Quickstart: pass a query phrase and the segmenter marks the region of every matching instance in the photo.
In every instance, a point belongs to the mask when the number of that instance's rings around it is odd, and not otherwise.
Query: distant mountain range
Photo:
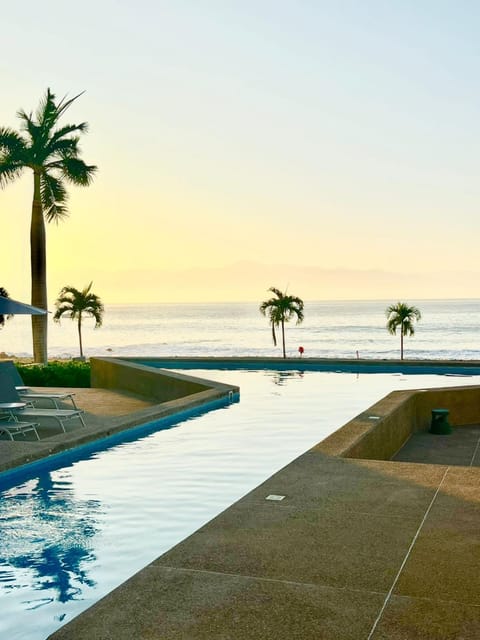
[[[303,266],[283,264],[266,264],[248,261],[215,268],[198,267],[182,270],[148,269],[129,269],[114,273],[106,271],[91,274],[96,294],[111,302],[136,302],[245,301],[260,301],[268,297],[268,287],[273,286],[288,291],[306,300],[338,299],[351,300],[364,299],[407,300],[429,298],[480,298],[480,273],[470,272],[440,271],[429,273],[400,272],[385,270],[328,269],[312,266]]]

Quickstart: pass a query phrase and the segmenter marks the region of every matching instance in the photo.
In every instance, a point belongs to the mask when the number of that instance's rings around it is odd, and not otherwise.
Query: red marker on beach
[[[304,348],[303,346],[299,346],[298,349],[298,351],[300,355],[301,358],[304,353]]]

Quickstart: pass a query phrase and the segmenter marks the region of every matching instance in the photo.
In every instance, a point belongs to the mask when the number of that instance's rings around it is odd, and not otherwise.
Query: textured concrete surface
[[[257,640],[300,639],[355,640],[367,636],[372,619],[382,602],[382,595],[285,581],[262,580],[252,577],[186,571],[156,566],[150,566],[116,591],[114,603],[106,598],[82,615],[82,625],[74,624],[52,636],[52,638],[87,638],[98,640],[114,640],[118,638],[141,639],[209,640],[213,639],[232,640],[247,638]],[[112,620],[112,607],[116,609]]]
[[[455,466],[333,458],[315,450],[305,453],[52,636],[52,640],[148,640],[246,640],[255,639],[296,640],[412,640],[472,640],[480,638],[480,593],[478,532],[480,528],[480,469]],[[267,500],[270,495],[285,496],[281,501]]]
[[[432,434],[427,431],[414,433],[410,438],[392,459],[399,461],[407,461],[422,462],[432,464],[443,464],[480,467],[480,425],[455,427],[451,434],[445,435]]]

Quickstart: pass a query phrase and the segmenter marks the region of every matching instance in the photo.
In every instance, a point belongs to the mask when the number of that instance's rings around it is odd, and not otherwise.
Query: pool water
[[[239,385],[241,390],[240,402],[197,416],[131,441],[116,444],[100,451],[51,469],[45,466],[20,480],[15,486],[0,474],[0,637],[12,640],[42,640],[129,577],[184,538],[289,462],[393,389],[480,384],[480,376],[460,376],[332,373],[308,371],[239,371],[189,370],[189,374]]]

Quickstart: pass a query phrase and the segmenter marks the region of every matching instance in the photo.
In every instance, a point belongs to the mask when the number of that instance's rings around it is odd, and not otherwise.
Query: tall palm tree
[[[86,164],[80,159],[79,134],[87,132],[87,123],[69,124],[58,127],[58,121],[80,94],[71,99],[62,98],[59,102],[55,102],[55,95],[48,89],[34,116],[20,109],[17,114],[21,122],[21,133],[10,128],[0,127],[0,188],[4,188],[20,176],[24,169],[32,169],[34,184],[30,236],[31,260],[31,305],[47,310],[46,255],[45,220],[58,222],[67,216],[67,194],[65,182],[81,186],[89,186],[96,171],[96,166]],[[32,316],[33,355],[36,362],[47,363],[47,315]]]
[[[296,324],[300,324],[304,318],[303,310],[304,308],[304,302],[299,297],[288,295],[273,287],[268,289],[277,296],[263,302],[260,306],[260,311],[263,315],[268,316],[271,324],[273,342],[275,347],[277,343],[275,328],[281,327],[283,353],[283,357],[286,358],[285,341],[285,323],[289,321],[296,315]]]
[[[95,319],[95,328],[101,327],[103,320],[104,306],[99,297],[91,292],[92,282],[81,291],[71,286],[63,287],[55,303],[56,309],[53,319],[56,322],[60,322],[61,317],[65,314],[73,320],[77,320],[78,333],[79,337],[80,357],[83,358],[82,329],[82,319],[83,315],[87,315]]]
[[[395,335],[397,327],[400,327],[400,331],[401,347],[400,345],[401,360],[403,360],[403,338],[408,335],[410,336],[414,335],[414,322],[421,320],[421,313],[418,308],[398,301],[396,304],[392,304],[386,309],[387,323],[387,330],[393,335]]]
[[[0,328],[3,328],[6,319],[9,319],[13,316],[10,314],[5,317],[5,315],[4,314],[0,314]],[[1,287],[0,288],[0,296],[6,298],[10,298],[9,294],[5,288]]]

